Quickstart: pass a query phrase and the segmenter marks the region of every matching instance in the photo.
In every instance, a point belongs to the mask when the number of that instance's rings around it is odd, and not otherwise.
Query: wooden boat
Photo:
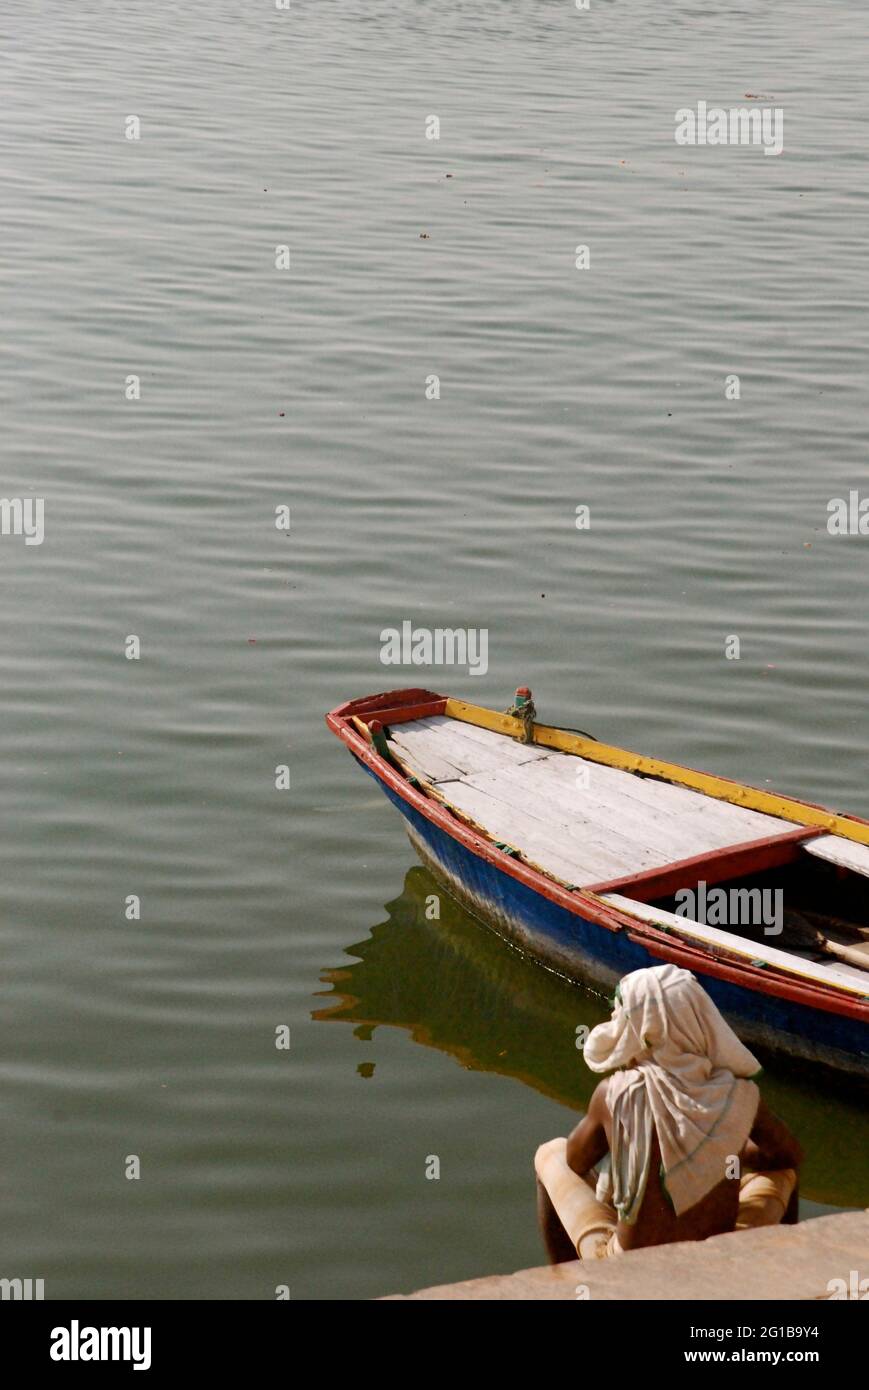
[[[327,722],[403,815],[412,844],[426,866],[454,898],[522,951],[573,981],[610,988],[630,970],[670,960],[693,971],[748,1044],[868,1077],[869,1062],[869,821],[601,743],[589,736],[532,722],[527,706],[505,715],[422,689],[407,689],[351,700],[327,714]],[[765,892],[781,894],[782,916],[773,930],[757,921],[731,929],[684,915],[685,890],[708,897],[721,886],[744,907]]]

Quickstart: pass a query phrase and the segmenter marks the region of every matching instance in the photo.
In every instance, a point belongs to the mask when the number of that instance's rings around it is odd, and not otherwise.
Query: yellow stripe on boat
[[[815,827],[861,844],[869,845],[869,825],[765,791],[585,738],[565,730],[534,724],[534,744],[582,757],[587,760],[634,773],[641,773],[696,790],[711,797],[808,827]],[[525,726],[518,719],[453,698],[447,698],[444,714],[448,717],[512,737],[520,737]]]

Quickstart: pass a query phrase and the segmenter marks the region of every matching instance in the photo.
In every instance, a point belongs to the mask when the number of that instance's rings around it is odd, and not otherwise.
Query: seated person
[[[603,1258],[641,1247],[707,1237],[736,1229],[797,1221],[800,1146],[787,1127],[766,1108],[751,1077],[761,1069],[692,974],[669,963],[629,973],[619,982],[612,1018],[591,1031],[584,1050],[585,1060],[595,1073],[612,1073],[595,1088],[586,1115],[568,1137],[542,1144],[535,1157],[540,1224],[550,1262]]]

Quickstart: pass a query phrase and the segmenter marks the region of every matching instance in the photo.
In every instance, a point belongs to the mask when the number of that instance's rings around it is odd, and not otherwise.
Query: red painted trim
[[[643,945],[652,955],[689,969],[695,968],[714,977],[790,1001],[864,1021],[867,1015],[866,1003],[857,996],[835,994],[831,1001],[818,1002],[816,990],[828,988],[808,980],[797,980],[774,973],[773,968],[758,967],[726,955],[716,955],[687,943],[677,943],[669,936],[650,924],[644,924],[641,932],[629,931],[629,937]],[[713,951],[723,951],[723,947],[712,947]]]
[[[413,705],[401,705],[356,716],[367,723],[376,718],[383,725],[389,726],[443,714],[446,703],[446,697],[440,699]]]
[[[829,1012],[869,1022],[869,1003],[819,982],[797,981],[772,967],[762,970],[747,963],[725,964],[716,956],[681,942],[676,943],[665,933],[603,902],[583,889],[568,889],[538,870],[498,850],[492,842],[478,834],[439,803],[423,795],[386,762],[348,720],[352,715],[377,717],[378,709],[390,709],[447,698],[434,692],[415,688],[388,692],[344,703],[326,715],[326,724],[363,764],[414,810],[484,860],[566,910],[610,931],[628,930],[632,940],[642,943],[651,953],[689,968],[730,980],[761,994],[768,994]]]
[[[693,887],[701,876],[707,884],[713,884],[797,862],[802,843],[819,835],[817,827],[798,827],[793,830],[694,856],[649,870],[587,886],[586,891],[601,894],[615,892],[623,893],[640,902],[648,902],[670,896],[681,888]]]
[[[379,711],[387,709],[432,702],[445,701],[448,697],[423,688],[410,688],[384,692],[348,701],[337,707],[326,716],[327,723],[333,718],[348,718],[354,715],[363,719],[367,714],[379,717]]]

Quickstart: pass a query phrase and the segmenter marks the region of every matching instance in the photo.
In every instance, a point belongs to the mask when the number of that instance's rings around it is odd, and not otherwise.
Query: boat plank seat
[[[688,941],[692,940],[775,967],[820,983],[833,984],[862,997],[866,996],[867,982],[865,972],[843,963],[814,961],[802,952],[785,951],[766,942],[741,937],[732,931],[698,922],[653,905],[637,901],[616,893],[603,895],[603,900],[646,922],[677,934]]]
[[[803,848],[812,855],[858,874],[869,877],[869,846],[859,844],[835,835],[823,835],[804,844]]]

